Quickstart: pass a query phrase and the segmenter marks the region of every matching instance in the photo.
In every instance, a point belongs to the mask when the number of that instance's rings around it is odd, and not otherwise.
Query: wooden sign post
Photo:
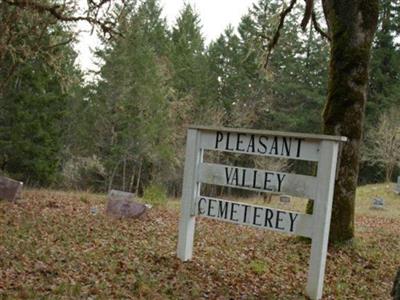
[[[187,135],[186,158],[184,172],[177,255],[183,262],[192,259],[193,242],[195,229],[195,215],[243,225],[308,237],[312,239],[311,252],[306,292],[311,299],[321,299],[322,293],[330,224],[337,156],[340,142],[346,141],[345,137],[241,129],[198,127],[189,127]],[[264,192],[270,192],[314,199],[314,210],[312,215],[224,200],[200,195],[200,189],[201,183],[212,184]],[[318,163],[317,176],[311,176],[230,166],[203,162],[203,156],[204,150],[218,151],[310,161]]]

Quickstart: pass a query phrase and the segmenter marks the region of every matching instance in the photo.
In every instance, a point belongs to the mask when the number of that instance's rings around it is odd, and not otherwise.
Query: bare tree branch
[[[89,7],[85,15],[72,15],[68,14],[67,7],[66,3],[62,4],[53,4],[53,5],[33,0],[3,0],[3,2],[21,9],[30,9],[36,11],[40,13],[47,13],[56,19],[62,22],[72,22],[85,21],[95,26],[97,26],[106,34],[117,34],[119,33],[115,30],[116,24],[109,19],[102,19],[98,17],[99,12],[106,4],[110,4],[107,10],[109,10],[111,3],[116,0],[102,0],[97,3],[92,0],[87,1]],[[93,15],[90,14],[91,11]]]
[[[81,21],[89,23],[93,32],[96,28],[107,37],[112,37],[116,35],[123,35],[118,30],[118,22],[126,10],[128,0],[86,0],[86,7],[83,9],[79,9],[78,1],[74,0],[53,0],[49,1],[39,0],[0,0],[0,75],[3,79],[0,83],[0,95],[20,65],[21,67],[24,62],[41,55],[52,68],[57,69],[59,62],[57,48],[67,45],[75,40],[76,34],[67,29],[68,33],[61,38],[57,38],[57,33],[54,33],[48,29],[59,24],[64,25]],[[43,43],[43,36],[52,35],[50,42]],[[122,6],[116,7],[117,2]]]
[[[305,31],[308,24],[311,18],[313,10],[314,5],[314,1],[312,0],[305,0],[306,3],[304,15],[301,23],[301,27],[303,31]]]
[[[283,27],[285,20],[286,16],[290,13],[297,1],[298,0],[291,0],[291,1],[290,5],[281,12],[279,24],[274,36],[267,46],[267,51],[265,60],[264,64],[264,68],[265,70],[268,66],[269,60],[273,50],[275,47],[280,37],[280,32]]]
[[[74,38],[70,38],[66,40],[55,44],[50,45],[44,48],[44,50],[48,50],[69,44],[74,41]]]
[[[331,40],[330,36],[327,33],[323,31],[318,22],[317,17],[315,11],[313,11],[312,14],[312,23],[315,29],[322,37],[326,39],[330,42]]]

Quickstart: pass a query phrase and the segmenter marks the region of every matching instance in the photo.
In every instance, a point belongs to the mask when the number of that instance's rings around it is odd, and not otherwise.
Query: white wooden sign
[[[311,299],[320,299],[322,295],[323,284],[328,243],[335,175],[339,144],[346,141],[345,137],[240,129],[201,127],[189,127],[187,137],[186,156],[182,196],[177,254],[181,260],[186,261],[192,258],[193,243],[195,228],[195,217],[200,216],[252,227],[312,238],[311,253],[306,292]],[[232,187],[250,190],[288,195],[308,198],[314,200],[314,211],[312,215],[224,200],[200,195],[200,188],[202,183]],[[254,169],[203,162],[203,156],[204,150],[209,150],[310,161],[318,163],[317,176],[311,176],[264,170]]]

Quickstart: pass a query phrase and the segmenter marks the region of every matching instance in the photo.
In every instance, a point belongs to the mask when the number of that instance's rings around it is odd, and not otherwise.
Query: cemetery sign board
[[[183,262],[192,259],[193,242],[195,227],[195,217],[199,216],[242,225],[268,230],[307,237],[312,239],[311,252],[306,292],[311,299],[321,299],[323,284],[327,251],[337,157],[340,143],[346,141],[345,137],[240,129],[195,126],[188,129],[179,231],[177,255]],[[312,215],[214,198],[200,195],[200,188],[202,183],[245,189],[260,192],[274,193],[307,198],[314,200],[314,211]],[[203,162],[204,150],[218,151],[318,162],[317,176],[311,176],[248,168]]]

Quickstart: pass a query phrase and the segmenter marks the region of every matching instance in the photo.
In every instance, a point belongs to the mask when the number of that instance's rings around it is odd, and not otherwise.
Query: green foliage
[[[282,31],[280,40],[267,70],[262,69],[267,41],[272,38],[278,25],[277,13],[282,9],[282,2],[259,0],[242,19],[238,27],[239,35],[235,34],[232,28],[228,28],[223,35],[209,46],[209,59],[214,75],[218,80],[218,102],[223,107],[225,114],[224,123],[230,126],[312,132],[321,132],[321,113],[326,92],[326,86],[328,55],[328,43],[312,30],[306,33],[301,32],[297,23],[301,15],[301,9],[296,9],[295,13],[288,18]]]
[[[163,186],[156,184],[152,184],[148,186],[147,186],[144,191],[143,198],[145,202],[154,206],[156,206],[165,205],[167,201],[167,197],[166,190]]]
[[[36,32],[25,32],[25,24],[17,24],[19,39],[11,39],[7,46],[11,48],[20,49],[20,43],[25,43],[23,51],[31,51],[37,42],[42,43],[38,47],[48,48],[47,52],[39,52],[33,57],[29,56],[24,60],[19,60],[18,55],[13,57],[9,50],[2,57],[2,67],[0,73],[1,84],[0,89],[0,158],[1,168],[11,176],[32,185],[48,185],[55,182],[58,178],[62,158],[63,138],[65,127],[64,119],[68,108],[68,92],[73,84],[76,84],[77,73],[73,65],[75,54],[69,45],[53,46],[62,40],[71,38],[71,34],[59,25],[52,25],[38,37]],[[41,17],[35,15],[31,17],[22,12],[25,21],[32,22]],[[46,16],[42,16],[42,22],[46,22]],[[6,13],[7,8],[1,12]]]
[[[28,86],[37,83],[36,78],[22,78],[22,80],[27,80],[27,85],[23,85],[20,90],[5,94],[8,100],[5,106],[5,110],[8,113],[4,115],[0,133],[1,137],[0,147],[3,154],[3,164],[4,168],[10,175],[22,180],[35,184],[47,184],[53,181],[58,168],[58,162],[61,145],[60,133],[60,118],[62,118],[62,111],[65,104],[65,97],[46,92],[45,94],[40,91],[37,86]]]
[[[172,67],[171,71],[172,73],[171,83],[174,93],[173,101],[182,102],[191,102],[190,106],[191,120],[191,124],[211,124],[215,123],[215,118],[210,111],[216,106],[214,102],[216,90],[211,87],[215,87],[215,78],[211,76],[204,43],[204,37],[202,36],[199,16],[189,4],[186,4],[177,19],[176,24],[172,29],[171,38],[170,58]]]
[[[207,45],[203,36],[199,14],[190,4],[185,4],[173,27],[168,28],[159,0],[126,1],[129,9],[124,10],[118,5],[111,11],[120,16],[117,30],[124,36],[101,37],[103,48],[95,50],[97,57],[103,62],[96,81],[83,86],[80,74],[73,65],[75,54],[65,41],[74,37],[67,26],[48,24],[48,15],[20,13],[2,3],[0,14],[0,28],[11,29],[14,35],[7,47],[0,47],[0,108],[0,168],[11,176],[29,183],[42,185],[56,183],[69,188],[92,189],[99,191],[116,188],[142,194],[150,182],[158,182],[167,188],[168,193],[178,197],[181,189],[185,147],[186,127],[190,124],[210,125],[321,133],[321,113],[327,92],[328,43],[309,25],[306,32],[301,31],[299,24],[304,9],[300,2],[288,16],[282,29],[279,42],[274,50],[267,71],[262,68],[268,41],[274,36],[284,3],[277,0],[258,0],[242,18],[237,29],[229,26],[219,38]],[[398,81],[400,61],[398,40],[400,15],[400,1],[381,0],[380,22],[372,55],[371,81],[366,119],[366,129],[374,128],[379,115],[398,104],[400,93]],[[378,167],[363,163],[360,179],[364,182],[372,179],[367,173],[384,172]],[[32,31],[30,24],[37,24],[38,28],[51,28],[40,36],[41,30]],[[240,163],[254,167],[254,158],[243,158]],[[226,163],[238,162],[236,157],[227,157]],[[322,20],[322,12],[316,6],[317,17]],[[11,28],[8,22],[15,17],[15,26]],[[20,59],[25,52],[30,59]],[[96,164],[88,163],[95,156]],[[369,143],[365,148],[371,150]]]
[[[398,83],[400,76],[400,59],[399,46],[395,38],[400,32],[400,1],[395,1],[381,0],[381,5],[378,30],[376,36],[372,52],[371,69],[371,79],[369,95],[369,99],[367,107],[367,119],[366,128],[373,127],[378,117],[390,107],[398,105],[399,103],[400,88]]]
[[[101,191],[103,188],[103,184],[105,175],[105,168],[96,156],[90,157],[73,157],[66,161],[63,166],[62,175],[62,186],[69,189],[74,189],[81,190],[90,188],[90,190],[95,191]]]
[[[400,32],[400,1],[380,0],[380,8],[379,23],[372,51],[370,74],[370,83],[368,99],[366,109],[366,116],[365,129],[367,133],[364,137],[363,157],[365,158],[374,151],[370,133],[376,129],[379,118],[385,113],[399,106],[400,102],[400,87],[399,83],[400,73],[400,59],[399,44],[396,38]],[[385,167],[373,163],[366,159],[361,163],[360,182],[375,182],[385,180],[387,176]]]
[[[169,118],[167,97],[168,93],[166,71],[167,65],[164,58],[167,45],[159,43],[167,40],[167,34],[165,22],[160,16],[161,11],[156,1],[148,0],[126,15],[120,24],[120,29],[125,35],[108,42],[105,49],[96,53],[105,62],[100,72],[101,79],[94,88],[90,101],[91,105],[88,112],[92,123],[88,137],[97,146],[93,149],[102,162],[106,169],[106,178],[105,187],[120,186],[124,190],[129,183],[130,190],[157,177],[160,170],[171,167],[171,151]],[[136,177],[136,183],[131,182]]]
[[[186,4],[177,20],[177,24],[172,31],[172,40],[171,59],[174,70],[173,78],[172,79],[173,85],[181,97],[190,93],[196,98],[201,97],[202,90],[203,87],[205,59],[204,53],[204,40],[201,34],[199,22],[200,22],[199,17],[193,10],[189,4]]]

